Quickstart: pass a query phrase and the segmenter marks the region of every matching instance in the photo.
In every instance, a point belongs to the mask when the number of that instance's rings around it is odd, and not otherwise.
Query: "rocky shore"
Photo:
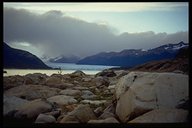
[[[119,70],[105,70],[95,75],[87,75],[81,71],[77,71],[73,73],[61,75],[62,74],[54,74],[50,76],[38,73],[32,74],[28,74],[24,76],[7,76],[3,78],[3,86],[4,90],[3,99],[3,112],[5,124],[12,120],[16,120],[16,122],[21,124],[25,121],[33,123],[177,123],[188,122],[189,106],[189,93],[188,75],[180,73],[164,73],[131,71]]]

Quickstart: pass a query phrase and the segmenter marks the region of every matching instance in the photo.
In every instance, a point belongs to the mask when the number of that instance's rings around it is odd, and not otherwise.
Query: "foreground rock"
[[[87,122],[89,123],[120,123],[113,117],[109,117],[111,118],[107,118],[102,120],[91,120]]]
[[[58,103],[56,104],[63,106],[61,105],[65,105],[77,103],[77,100],[70,96],[62,95],[56,95],[58,96],[54,96],[47,99],[49,102],[54,103]]]
[[[15,117],[19,119],[28,119],[35,120],[39,114],[51,111],[52,109],[52,104],[51,104],[48,102],[44,100],[38,99],[33,101],[32,101],[23,105],[23,106],[19,108],[18,112],[15,113]]]
[[[46,85],[50,87],[59,88],[60,89],[64,89],[69,88],[75,86],[71,83],[66,83],[66,82],[62,75],[58,75],[54,74],[53,75],[46,79],[45,84]]]
[[[5,95],[10,96],[14,96],[24,98],[22,99],[32,100],[40,98],[47,98],[52,96],[57,95],[60,90],[61,89],[46,87],[48,86],[36,85],[20,85],[22,86],[15,87],[8,90],[4,92]]]
[[[96,97],[96,95],[90,91],[88,90],[83,90],[82,92],[82,96],[81,97],[86,100],[93,99],[97,98]]]
[[[78,97],[81,95],[81,91],[77,90],[70,89],[66,89],[61,91],[60,92],[59,94],[71,96]]]
[[[44,114],[40,114],[37,118],[35,122],[36,123],[55,123],[56,121],[56,120],[53,116]]]
[[[180,109],[156,109],[154,110],[153,110],[138,117],[128,122],[129,123],[180,123],[187,122],[188,111]]]
[[[3,86],[4,90],[5,90],[15,87],[22,85],[23,85],[25,80],[23,76],[17,75],[13,76],[9,76],[3,77]]]
[[[34,73],[32,74],[28,74],[24,76],[25,80],[25,82],[23,83],[28,84],[41,84],[39,85],[44,84],[45,84],[46,78],[49,77],[45,74],[38,73]]]
[[[29,101],[13,96],[4,96],[3,99],[3,115],[6,115],[10,112],[14,110],[18,110],[18,108],[24,105],[24,104],[29,102]]]
[[[134,118],[151,110],[161,108],[176,108],[177,105],[188,100],[188,77],[187,75],[171,73],[158,73],[138,72],[131,72],[120,80],[116,87],[116,98],[119,99],[117,103],[116,109],[116,113],[121,121],[123,122],[127,122],[130,118]]]
[[[71,112],[63,118],[60,122],[61,123],[86,123],[90,120],[92,119],[96,119],[96,117],[92,110],[89,106],[90,105],[82,105],[80,104],[75,110]]]

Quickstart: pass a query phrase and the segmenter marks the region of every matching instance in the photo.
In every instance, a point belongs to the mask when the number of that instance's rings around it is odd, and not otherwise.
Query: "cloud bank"
[[[181,41],[188,43],[188,32],[179,32],[170,34],[164,33],[154,33],[153,31],[137,33],[123,33],[119,35],[115,35],[107,25],[103,25],[94,23],[90,23],[76,18],[67,16],[60,11],[53,10],[42,14],[36,14],[23,9],[4,8],[3,22],[4,36],[4,41],[9,44],[13,44],[19,42],[27,42],[27,45],[24,46],[29,48],[32,47],[37,49],[37,54],[39,50],[43,54],[52,57],[57,56],[61,54],[67,55],[78,55],[83,57],[105,51],[120,51],[124,49],[131,49],[133,48],[138,49],[142,48],[147,49],[159,46],[163,44],[172,43],[177,43]]]

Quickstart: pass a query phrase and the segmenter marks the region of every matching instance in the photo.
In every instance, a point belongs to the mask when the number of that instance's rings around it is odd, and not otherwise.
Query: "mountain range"
[[[188,44],[181,41],[177,44],[168,44],[160,46],[156,48],[146,50],[140,49],[127,49],[120,52],[106,52],[98,53],[98,54],[86,57],[85,58],[78,61],[77,64],[81,64],[98,65],[102,65],[119,66],[132,67],[148,62],[152,61],[156,61],[166,59],[173,59],[176,55],[180,49],[187,47],[188,47]]]
[[[51,68],[44,64],[38,57],[34,55],[29,52],[22,50],[16,49],[9,46],[5,43],[3,43],[3,68],[7,68],[24,69],[51,69]]]

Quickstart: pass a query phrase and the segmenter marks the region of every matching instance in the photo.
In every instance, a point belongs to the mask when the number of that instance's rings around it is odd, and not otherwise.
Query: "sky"
[[[188,2],[149,2],[141,3],[137,2],[105,3],[54,3],[23,3],[3,2],[4,7],[3,12],[4,42],[15,48],[26,50],[36,55],[41,58],[42,56],[55,57],[61,55],[70,56],[75,55],[83,57],[95,54],[100,52],[121,51],[125,49],[147,49],[152,48],[169,43],[179,43],[181,40],[188,44],[188,19]]]

